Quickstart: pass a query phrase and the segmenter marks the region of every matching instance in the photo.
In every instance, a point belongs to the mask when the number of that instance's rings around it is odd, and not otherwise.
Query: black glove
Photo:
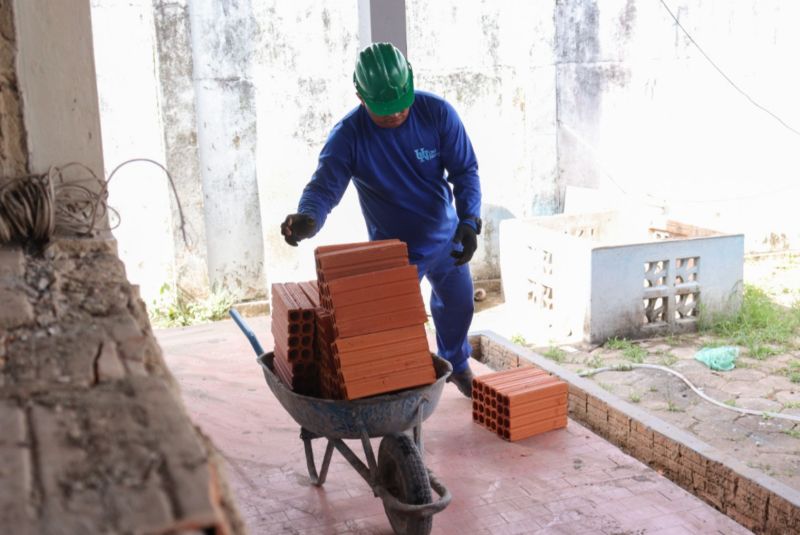
[[[451,256],[456,259],[455,265],[459,266],[469,262],[477,249],[477,232],[471,225],[464,223],[460,223],[457,228],[453,240],[454,243],[459,243],[463,246],[461,251],[455,250],[451,251]]]
[[[288,215],[285,220],[281,225],[281,233],[288,244],[293,246],[297,246],[298,242],[311,236],[314,232],[316,228],[316,223],[313,217],[303,214],[298,213]]]

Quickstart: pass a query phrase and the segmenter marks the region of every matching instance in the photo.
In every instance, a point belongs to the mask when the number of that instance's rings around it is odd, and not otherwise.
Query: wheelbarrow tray
[[[293,392],[279,379],[274,370],[274,354],[270,352],[260,355],[257,359],[262,368],[267,384],[280,403],[301,427],[318,435],[333,439],[360,439],[365,431],[369,437],[379,437],[408,430],[425,420],[433,413],[441,396],[446,381],[452,370],[451,363],[431,353],[437,379],[433,384],[391,393],[354,400],[333,400],[306,396]],[[418,411],[421,405],[421,421]]]

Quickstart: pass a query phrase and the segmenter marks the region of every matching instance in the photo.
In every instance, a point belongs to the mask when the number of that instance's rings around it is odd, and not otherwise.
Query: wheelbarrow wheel
[[[428,473],[421,456],[412,439],[404,433],[386,435],[380,443],[378,455],[378,472],[379,484],[402,503],[413,505],[424,505],[432,502],[432,494]],[[401,512],[391,508],[384,502],[384,509],[395,533],[403,535],[428,535],[432,527],[432,516]]]

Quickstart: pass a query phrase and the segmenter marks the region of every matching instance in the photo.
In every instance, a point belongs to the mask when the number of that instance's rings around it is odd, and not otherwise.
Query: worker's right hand
[[[311,236],[314,232],[316,228],[316,223],[313,217],[305,214],[296,213],[288,215],[281,225],[281,233],[288,244],[293,246],[297,246],[298,242]]]

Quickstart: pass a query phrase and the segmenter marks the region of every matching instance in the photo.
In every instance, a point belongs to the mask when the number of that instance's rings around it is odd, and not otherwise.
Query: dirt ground
[[[789,344],[787,349],[778,354],[759,359],[749,356],[746,348],[741,348],[735,369],[726,372],[714,371],[694,358],[696,353],[707,344],[719,341],[705,332],[592,347],[582,344],[557,345],[530,348],[576,372],[635,362],[662,365],[679,372],[707,395],[729,406],[800,417],[800,338]],[[800,423],[778,417],[747,415],[714,405],[702,399],[677,377],[659,370],[639,369],[630,371],[606,371],[590,376],[604,389],[693,434],[705,442],[733,455],[748,466],[758,469],[796,489],[800,489]],[[800,257],[786,256],[745,261],[745,283],[761,288],[776,302],[789,307],[800,298]]]

